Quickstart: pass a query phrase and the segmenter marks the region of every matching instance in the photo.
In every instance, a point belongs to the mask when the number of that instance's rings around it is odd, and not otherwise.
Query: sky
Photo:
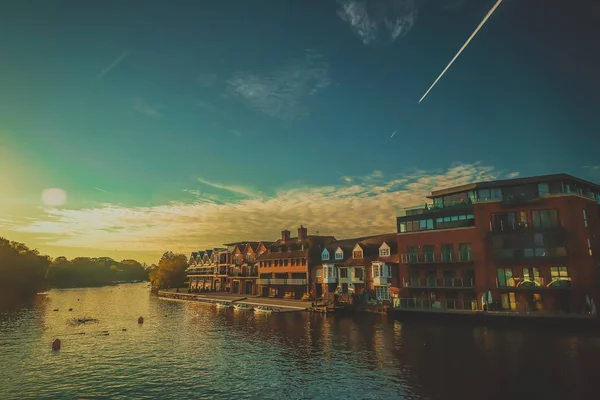
[[[596,0],[504,0],[481,30],[420,105],[419,100],[497,0],[285,0],[228,0],[193,2],[141,1],[0,1],[0,236],[28,244],[51,256],[109,256],[155,263],[164,251],[189,252],[239,240],[276,240],[283,229],[295,230],[302,223],[310,232],[345,237],[394,232],[396,209],[423,203],[431,190],[482,180],[563,172],[600,183],[598,108],[600,54],[594,41],[600,34]]]

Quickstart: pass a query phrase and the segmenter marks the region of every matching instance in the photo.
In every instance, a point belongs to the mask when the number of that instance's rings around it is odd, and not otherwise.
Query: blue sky
[[[371,230],[394,231],[394,207],[417,201],[429,190],[472,179],[565,172],[599,182],[597,123],[600,58],[592,41],[600,32],[590,16],[592,1],[577,0],[559,8],[540,0],[523,1],[505,0],[455,63],[421,104],[419,99],[494,4],[493,0],[383,0],[379,2],[343,1],[240,1],[196,2],[136,1],[121,2],[33,1],[5,2],[0,5],[0,168],[0,182],[6,190],[1,201],[8,213],[0,222],[0,235],[29,243],[53,255],[131,254],[149,260],[165,249],[184,251],[244,238],[271,239],[282,229],[304,224],[321,232],[343,236]],[[61,188],[67,195],[66,204],[42,204],[40,195],[45,188]],[[174,227],[190,227],[185,235],[172,233]],[[353,218],[333,212],[343,205]],[[319,208],[306,202],[318,193]]]

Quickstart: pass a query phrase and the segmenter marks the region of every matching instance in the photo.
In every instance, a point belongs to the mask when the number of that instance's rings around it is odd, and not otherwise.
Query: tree
[[[162,256],[156,268],[150,271],[150,281],[153,289],[156,290],[171,287],[177,287],[184,284],[186,276],[185,271],[188,267],[187,258],[184,254],[177,254],[167,250]]]

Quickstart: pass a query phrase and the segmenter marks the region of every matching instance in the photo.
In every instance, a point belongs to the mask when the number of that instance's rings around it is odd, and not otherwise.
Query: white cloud
[[[592,170],[596,170],[600,169],[600,165],[589,165],[587,166],[583,166],[583,168]]]
[[[153,106],[149,105],[141,98],[136,98],[134,104],[134,109],[139,112],[146,115],[151,117],[162,116],[159,109],[163,107],[157,105]]]
[[[270,116],[285,119],[294,119],[308,114],[308,99],[327,87],[330,83],[328,62],[322,61],[322,57],[313,51],[307,50],[303,58],[297,60],[293,60],[281,68],[270,73],[259,73],[248,71],[237,72],[227,83],[228,87],[228,93],[240,99],[251,106]]]
[[[255,190],[201,180],[205,185],[239,194],[243,197],[227,203],[219,202],[215,195],[195,190],[188,190],[194,201],[188,204],[176,202],[152,207],[125,207],[107,204],[93,208],[76,210],[64,208],[49,208],[44,219],[22,221],[10,229],[16,231],[27,232],[46,237],[55,237],[47,245],[90,248],[105,250],[160,252],[164,250],[187,252],[191,249],[215,246],[231,241],[242,240],[275,240],[282,229],[294,229],[301,224],[309,228],[309,232],[346,237],[391,232],[396,230],[395,211],[398,207],[407,207],[424,203],[430,191],[477,181],[503,178],[507,176],[478,163],[452,166],[445,171],[431,172],[420,171],[403,176],[386,176],[378,173],[363,177],[352,177],[353,182],[319,187],[307,187],[281,190],[270,196],[260,196]]]
[[[418,11],[418,0],[381,0],[377,1],[357,0],[337,0],[340,7],[338,14],[343,21],[349,24],[358,36],[362,39],[363,43],[367,45],[381,42],[390,43],[407,34],[415,24]]]
[[[123,51],[120,56],[102,70],[93,80],[95,81],[100,80],[105,76],[114,68],[118,65],[129,55],[129,51],[127,50],[128,51]]]

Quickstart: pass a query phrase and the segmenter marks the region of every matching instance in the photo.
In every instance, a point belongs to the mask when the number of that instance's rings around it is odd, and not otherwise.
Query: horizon
[[[0,16],[0,43],[4,51],[0,90],[0,237],[23,243],[53,257],[111,257],[155,264],[166,250],[184,254],[242,240],[278,240],[281,230],[306,226],[308,233],[348,238],[396,231],[396,208],[421,204],[432,191],[479,181],[564,173],[598,184],[600,171],[597,153],[600,137],[594,135],[600,80],[593,67],[600,64],[600,54],[591,50],[600,28],[594,25],[590,2],[579,0],[565,9],[540,0],[525,3],[505,0],[420,105],[419,100],[497,0],[387,0],[368,6],[359,1],[221,2],[170,6],[164,1],[135,2],[125,9],[116,2],[86,5],[71,0],[53,4],[28,0],[5,5]]]

